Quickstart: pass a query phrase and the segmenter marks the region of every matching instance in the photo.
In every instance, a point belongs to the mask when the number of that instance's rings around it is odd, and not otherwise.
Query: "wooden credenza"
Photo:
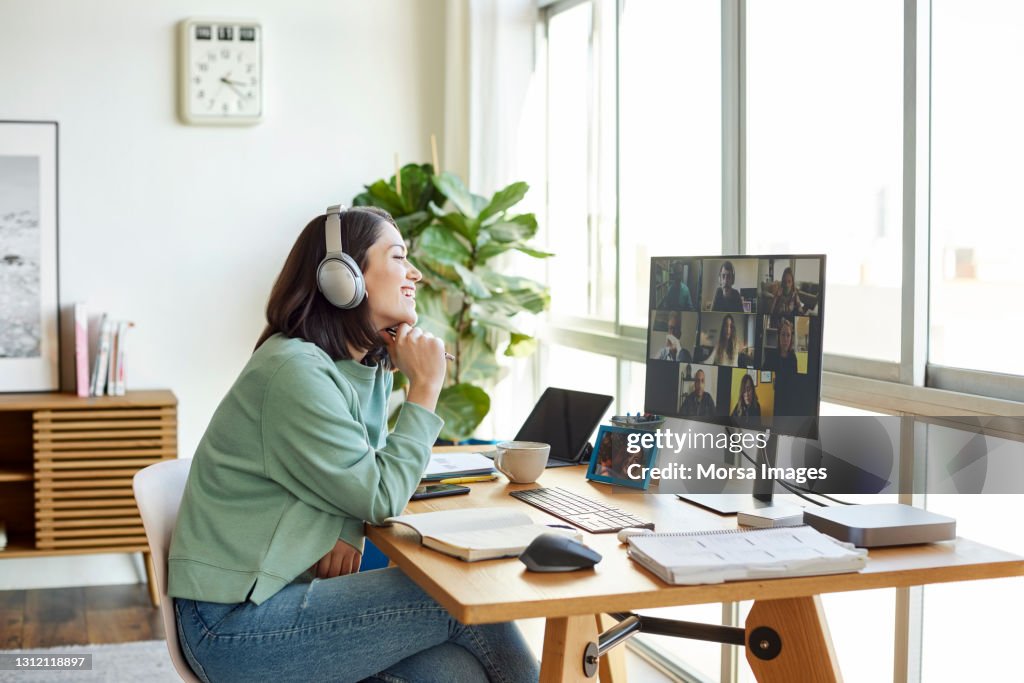
[[[147,571],[152,579],[148,547],[132,491],[132,477],[138,470],[150,464],[177,457],[177,398],[168,390],[131,391],[126,396],[85,398],[63,393],[0,394],[0,517],[7,526],[8,543],[0,558],[119,552],[144,552]]]

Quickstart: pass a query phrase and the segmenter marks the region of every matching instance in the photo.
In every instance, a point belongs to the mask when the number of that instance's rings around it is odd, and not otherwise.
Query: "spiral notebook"
[[[631,558],[666,582],[677,585],[710,584],[741,580],[792,577],[854,572],[866,567],[867,551],[836,540],[808,526],[755,529],[735,529],[674,533],[659,533],[629,537],[629,552]]]

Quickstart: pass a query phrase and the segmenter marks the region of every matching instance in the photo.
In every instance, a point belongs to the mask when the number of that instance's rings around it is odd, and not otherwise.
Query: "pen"
[[[460,484],[490,481],[497,479],[497,474],[489,474],[491,475],[473,476],[461,477],[445,479],[440,480],[438,483],[443,484]]]

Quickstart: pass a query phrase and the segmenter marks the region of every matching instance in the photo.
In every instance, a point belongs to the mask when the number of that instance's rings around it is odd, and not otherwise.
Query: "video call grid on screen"
[[[791,420],[774,420],[775,416],[817,417],[820,397],[825,264],[825,255],[754,255],[740,256],[654,257],[651,263],[645,411],[755,429],[774,427],[778,431]]]

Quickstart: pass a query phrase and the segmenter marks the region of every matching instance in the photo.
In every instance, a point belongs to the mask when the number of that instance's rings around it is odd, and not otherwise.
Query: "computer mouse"
[[[545,533],[536,537],[519,556],[529,571],[540,572],[565,572],[592,567],[603,559],[600,554],[568,536]]]
[[[653,533],[651,530],[644,528],[625,528],[618,531],[617,537],[620,543],[627,543],[629,536],[646,535]]]

